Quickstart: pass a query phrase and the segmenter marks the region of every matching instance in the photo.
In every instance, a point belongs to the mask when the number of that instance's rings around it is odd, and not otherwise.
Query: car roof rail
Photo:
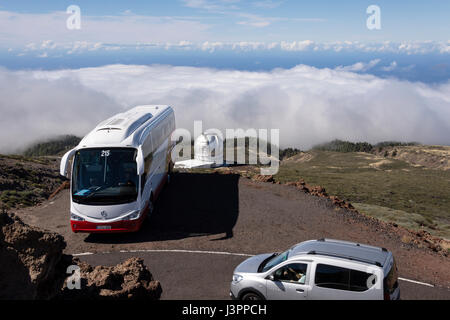
[[[320,255],[329,256],[346,259],[354,261],[362,262],[371,264],[375,265],[379,267],[383,267],[383,266],[380,262],[372,260],[355,257],[346,255],[342,255],[333,253],[319,251],[313,250],[306,253],[309,255]]]
[[[331,239],[323,238],[321,238],[316,240],[316,241],[321,242],[330,242],[346,244],[350,245],[354,245],[358,247],[364,247],[369,248],[369,247],[373,249],[378,249],[384,252],[388,252],[388,250],[386,248],[382,247],[377,247],[363,244],[346,241]]]

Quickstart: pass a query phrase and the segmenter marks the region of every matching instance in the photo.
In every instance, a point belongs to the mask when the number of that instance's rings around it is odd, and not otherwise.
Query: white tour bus
[[[152,213],[154,202],[173,167],[173,163],[170,156],[174,143],[171,142],[171,135],[175,128],[175,118],[173,109],[168,106],[138,106],[126,112],[118,114],[102,122],[92,131],[82,139],[78,146],[66,153],[61,160],[60,173],[68,178],[68,166],[72,162],[70,193],[71,197],[70,214],[71,229],[75,232],[132,232],[138,230],[146,216]]]

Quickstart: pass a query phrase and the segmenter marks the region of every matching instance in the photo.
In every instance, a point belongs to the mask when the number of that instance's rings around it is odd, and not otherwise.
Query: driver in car
[[[283,273],[283,278],[289,281],[292,281],[301,283],[305,283],[305,274],[301,273],[302,272],[297,272],[293,269],[290,267],[289,267],[285,269]]]

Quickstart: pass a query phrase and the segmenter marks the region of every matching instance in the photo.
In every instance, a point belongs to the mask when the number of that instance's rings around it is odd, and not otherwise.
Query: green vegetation
[[[298,154],[301,153],[301,150],[294,148],[288,148],[284,149],[280,149],[280,157],[279,159],[281,160],[289,158]]]
[[[373,149],[372,145],[366,142],[359,142],[355,143],[347,141],[337,140],[333,140],[333,141],[326,143],[314,146],[313,150],[325,151],[344,152],[369,152]]]
[[[23,190],[25,191],[9,190],[3,191],[0,195],[0,202],[7,208],[12,208],[20,206],[31,206],[37,204],[41,198],[45,198],[46,194],[43,189],[36,189],[32,190]]]
[[[450,232],[450,223],[443,222],[438,227],[435,222],[431,219],[418,214],[375,205],[359,203],[351,203],[358,211],[370,216],[378,218],[378,219],[390,222],[395,223],[411,230],[425,229],[427,231],[436,235],[446,237]]]
[[[44,158],[33,157],[21,155],[6,155],[0,154],[0,158],[9,159],[18,161],[17,163],[16,161],[16,166],[23,166],[24,163],[29,162],[39,164],[48,164],[52,161],[50,159]]]
[[[395,141],[386,141],[384,142],[380,142],[375,145],[374,148],[384,148],[388,147],[413,146],[419,145],[419,143],[417,142],[407,142],[407,143]]]
[[[32,146],[26,150],[23,154],[24,156],[29,157],[45,156],[54,155],[58,155],[76,146],[80,142],[81,138],[71,135],[67,135],[65,136],[59,137],[46,142],[38,143]]]
[[[387,141],[378,143],[374,145],[367,142],[353,142],[338,140],[333,140],[333,141],[317,145],[312,148],[312,150],[326,151],[343,152],[371,152],[376,151],[381,152],[385,148],[391,147],[416,146],[420,144],[416,142],[407,142],[407,143],[395,141]]]
[[[48,198],[51,193],[62,183],[63,178],[59,176],[58,168],[59,162],[55,157],[51,158],[35,157],[28,158],[28,157],[16,155],[7,155],[9,156],[0,155],[0,208],[15,208],[35,205],[40,202]]]
[[[336,195],[343,199],[368,206],[378,206],[377,210],[367,207],[360,206],[361,212],[381,218],[386,220],[387,214],[380,207],[396,210],[389,213],[389,220],[394,220],[397,214],[399,223],[405,218],[407,214],[412,214],[409,220],[416,228],[420,225],[428,229],[434,234],[450,238],[450,185],[450,170],[439,170],[416,167],[400,160],[380,157],[370,153],[342,152],[335,152],[312,150],[304,161],[296,161],[296,156],[281,163],[280,170],[275,179],[282,182],[295,181],[302,177],[309,184],[324,186],[329,194]],[[398,216],[399,211],[404,212],[404,214]]]

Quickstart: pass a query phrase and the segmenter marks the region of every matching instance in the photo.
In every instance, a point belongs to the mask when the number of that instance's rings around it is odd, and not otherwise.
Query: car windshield
[[[109,205],[127,203],[136,201],[138,193],[138,181],[136,157],[137,153],[137,149],[127,148],[115,148],[103,149],[83,149],[76,152],[73,169],[72,196],[73,201],[80,204],[97,205]]]
[[[268,261],[264,261],[262,266],[260,267],[261,271],[261,272],[265,272],[269,270],[275,266],[287,260],[291,249],[288,250],[280,254],[274,254],[274,256],[269,260]]]

